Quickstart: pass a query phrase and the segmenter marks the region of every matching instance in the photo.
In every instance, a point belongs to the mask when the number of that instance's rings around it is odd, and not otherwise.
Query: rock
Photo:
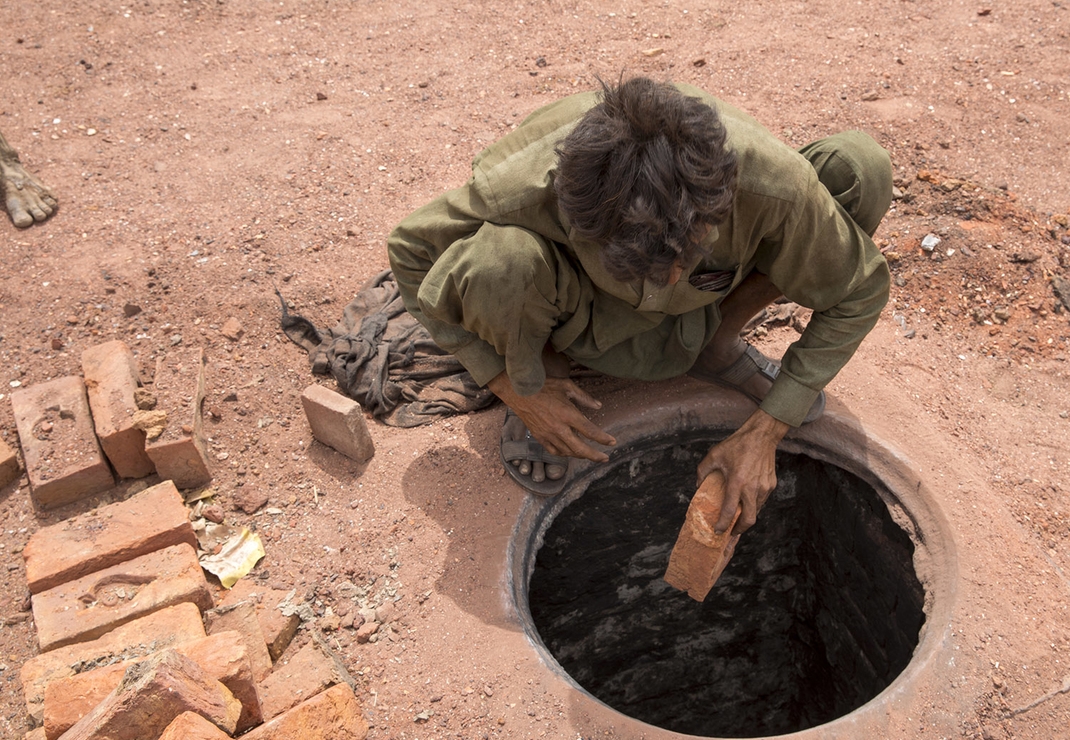
[[[235,493],[233,497],[234,506],[249,515],[253,514],[258,510],[269,502],[269,496],[267,492],[248,485]]]
[[[244,330],[239,320],[234,317],[230,317],[225,321],[220,330],[221,334],[229,340],[236,341],[244,334]]]
[[[130,303],[126,303],[123,307],[123,311],[124,315],[128,318],[135,316],[142,312],[142,308],[138,305]]]
[[[370,621],[365,623],[357,630],[356,637],[358,643],[368,643],[373,635],[377,632],[380,626],[378,622]]]

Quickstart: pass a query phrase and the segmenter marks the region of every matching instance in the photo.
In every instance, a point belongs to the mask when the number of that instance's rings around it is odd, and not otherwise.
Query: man
[[[455,354],[479,383],[487,385],[509,407],[502,442],[503,459],[524,458],[508,472],[528,489],[548,495],[560,490],[568,456],[607,462],[607,454],[591,444],[612,445],[614,440],[581,413],[600,404],[567,378],[569,359],[612,376],[654,380],[689,375],[743,391],[760,405],[738,431],[712,448],[698,466],[699,481],[717,469],[726,477],[726,497],[718,531],[726,530],[738,505],[743,508],[734,533],[748,529],[775,484],[775,447],[790,428],[819,417],[824,405],[823,387],[836,375],[874,325],[888,296],[888,268],[871,238],[891,201],[891,166],[887,153],[862,132],[842,133],[793,151],[744,113],[693,87],[635,78],[596,93],[578,94],[544,107],[474,160],[472,180],[411,214],[392,232],[388,244],[391,264],[406,306],[442,348]],[[781,368],[741,341],[738,333],[753,316],[782,295],[815,311],[809,326],[784,355]]]
[[[24,170],[17,154],[0,132],[0,191],[4,193],[6,209],[16,227],[25,228],[36,222],[45,221],[54,211],[57,206],[57,200],[50,190],[33,176]]]

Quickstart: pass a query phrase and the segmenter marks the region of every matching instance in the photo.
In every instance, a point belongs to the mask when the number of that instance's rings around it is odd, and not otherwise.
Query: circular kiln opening
[[[910,662],[924,619],[924,591],[912,566],[914,546],[873,487],[847,471],[800,454],[777,453],[778,485],[759,515],[758,523],[741,538],[730,565],[702,604],[671,588],[661,578],[694,489],[694,469],[713,441],[694,437],[633,448],[559,513],[545,531],[541,548],[533,534],[526,560],[534,559],[526,598],[535,635],[576,683],[606,704],[631,717],[665,729],[692,735],[742,738],[791,733],[828,722],[855,710],[885,689]]]

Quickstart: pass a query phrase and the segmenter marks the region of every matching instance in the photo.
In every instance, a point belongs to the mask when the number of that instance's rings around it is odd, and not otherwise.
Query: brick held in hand
[[[728,528],[723,534],[718,534],[713,530],[722,510],[725,493],[722,473],[714,472],[705,478],[691,501],[671,556],[664,578],[669,585],[686,592],[696,601],[703,601],[728,564],[739,539],[739,535],[732,535],[731,531],[742,512],[739,506]]]

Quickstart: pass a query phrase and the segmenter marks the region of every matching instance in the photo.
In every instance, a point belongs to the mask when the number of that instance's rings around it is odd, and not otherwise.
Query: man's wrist
[[[746,421],[740,431],[747,431],[758,435],[775,445],[780,442],[792,427],[787,423],[776,418],[759,407]]]

